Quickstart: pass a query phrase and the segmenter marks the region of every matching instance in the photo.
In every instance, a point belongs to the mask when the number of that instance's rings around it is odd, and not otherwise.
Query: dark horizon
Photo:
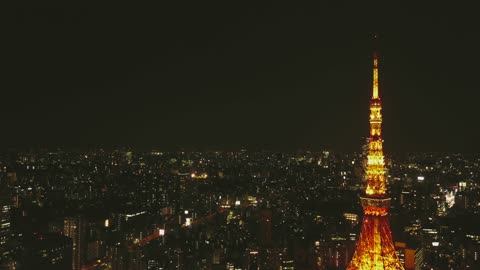
[[[368,110],[372,79],[372,36],[375,31],[380,34],[380,94],[383,102],[385,151],[389,153],[422,152],[480,152],[480,133],[475,105],[480,98],[477,75],[480,41],[474,9],[464,6],[418,4],[414,6],[389,6],[385,4],[328,5],[320,3],[299,6],[265,3],[252,7],[231,3],[198,3],[185,6],[170,3],[169,6],[100,6],[84,8],[72,4],[62,8],[42,5],[16,8],[6,16],[10,26],[6,35],[7,44],[1,112],[3,119],[0,148],[29,148],[38,146],[76,148],[110,148],[123,145],[141,149],[241,149],[266,149],[274,151],[295,151],[299,149],[329,149],[340,152],[360,151],[363,137],[368,136]]]

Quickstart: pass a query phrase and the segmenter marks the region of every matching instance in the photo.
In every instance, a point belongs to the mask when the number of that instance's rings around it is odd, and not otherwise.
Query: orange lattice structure
[[[365,197],[360,198],[364,212],[364,216],[360,236],[355,253],[347,269],[351,270],[355,269],[362,270],[399,269],[404,269],[396,254],[392,239],[390,227],[388,219],[388,210],[390,203],[390,199],[386,195],[386,177],[385,164],[382,146],[383,142],[381,135],[382,114],[381,113],[381,102],[378,90],[378,58],[376,53],[374,53],[373,86],[373,93],[370,108],[370,135],[368,143],[368,157],[366,168],[366,186]]]

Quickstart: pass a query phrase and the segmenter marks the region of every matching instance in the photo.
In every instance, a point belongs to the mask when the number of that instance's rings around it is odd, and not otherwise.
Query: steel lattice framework
[[[374,56],[373,81],[373,93],[370,106],[370,136],[368,142],[368,153],[366,169],[366,185],[365,197],[360,198],[364,212],[364,216],[360,236],[355,253],[347,269],[351,270],[355,269],[362,270],[399,269],[404,269],[396,254],[392,239],[390,227],[388,219],[388,210],[390,203],[390,199],[386,195],[386,177],[385,164],[383,152],[383,141],[381,135],[382,116],[381,111],[382,108],[378,90],[378,58],[375,51]]]

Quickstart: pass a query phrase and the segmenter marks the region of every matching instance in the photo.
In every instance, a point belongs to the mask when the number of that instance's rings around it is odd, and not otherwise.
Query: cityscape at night
[[[365,157],[362,153],[340,154],[327,151],[288,153],[238,151],[234,152],[136,152],[127,150],[74,152],[59,150],[52,151],[21,152],[2,155],[1,162],[2,196],[2,260],[3,264],[15,263],[19,269],[71,269],[72,258],[77,265],[75,269],[345,269],[355,250],[363,214],[358,196],[364,196],[365,184],[363,180],[362,165]],[[480,175],[480,155],[412,153],[387,159],[389,189],[392,200],[390,210],[391,229],[395,248],[406,269],[459,269],[479,267],[480,237],[480,185],[475,181]]]
[[[11,270],[375,270],[389,269],[406,270],[480,269],[480,129],[477,110],[480,34],[473,6],[419,4],[412,7],[377,1],[353,4],[312,2],[305,5],[270,1],[252,4],[213,1],[188,3],[164,2],[154,6],[97,4],[90,7],[70,4],[61,7],[46,3],[15,7],[6,13],[7,28],[1,112],[3,128],[0,137],[0,269]]]

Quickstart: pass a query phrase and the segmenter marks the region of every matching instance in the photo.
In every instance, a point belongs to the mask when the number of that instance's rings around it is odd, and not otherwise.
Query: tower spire
[[[379,99],[378,86],[378,56],[377,52],[378,42],[378,35],[375,33],[373,37],[374,48],[373,53],[373,88],[372,99]]]
[[[377,52],[378,51],[374,50],[373,55],[373,92],[372,99],[377,99],[379,98],[378,91],[378,59]]]
[[[373,59],[373,92],[370,107],[370,136],[368,144],[368,158],[366,170],[366,194],[370,196],[381,197],[385,195],[386,189],[385,165],[383,152],[382,125],[382,106],[378,91],[378,55],[376,50],[374,50]]]

